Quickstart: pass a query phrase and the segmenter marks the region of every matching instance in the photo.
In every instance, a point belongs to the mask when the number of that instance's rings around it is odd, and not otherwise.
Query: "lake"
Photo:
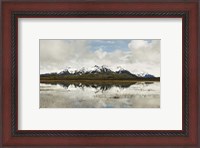
[[[117,82],[111,82],[113,83],[107,82],[103,83],[83,82],[71,81],[73,82],[62,82],[44,83],[40,83],[40,108],[160,108],[160,82],[129,82],[125,83]]]

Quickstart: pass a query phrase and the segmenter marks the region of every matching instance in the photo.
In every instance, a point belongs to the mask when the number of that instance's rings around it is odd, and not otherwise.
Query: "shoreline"
[[[160,78],[159,80],[154,79],[152,80],[148,79],[148,80],[143,79],[139,80],[138,79],[136,80],[129,80],[131,79],[127,80],[129,79],[123,80],[114,80],[106,79],[108,80],[102,79],[104,80],[97,79],[99,80],[95,79],[97,80],[93,79],[95,80],[89,79],[85,80],[81,79],[77,80],[79,79],[67,79],[69,80],[63,79],[40,79],[40,83],[60,83],[58,82],[63,83],[77,82],[94,83],[132,83],[136,82],[134,83],[139,82],[160,82]]]

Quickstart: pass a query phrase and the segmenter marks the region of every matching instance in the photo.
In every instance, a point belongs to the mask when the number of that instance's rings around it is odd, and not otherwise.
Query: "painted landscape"
[[[40,108],[160,108],[160,40],[40,40]]]

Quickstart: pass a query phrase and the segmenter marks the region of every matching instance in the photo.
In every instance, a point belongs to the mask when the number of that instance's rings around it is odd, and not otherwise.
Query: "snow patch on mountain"
[[[129,71],[125,69],[121,66],[113,67],[105,65],[100,66],[96,65],[88,68],[83,67],[79,69],[77,69],[70,67],[66,67],[65,70],[61,71],[59,74],[63,75],[72,74],[76,74],[81,75],[87,73],[98,74],[96,73],[103,72],[115,72],[120,74],[123,73],[129,73],[135,75],[139,77],[149,78],[153,78],[154,76],[146,72],[142,72],[137,70],[131,71]]]
[[[101,67],[96,65],[92,67],[91,67],[89,71],[92,71],[90,72],[95,71],[100,72],[101,71]]]
[[[154,78],[155,76],[148,73],[142,72],[138,72],[140,73],[133,73],[139,77],[150,78]]]

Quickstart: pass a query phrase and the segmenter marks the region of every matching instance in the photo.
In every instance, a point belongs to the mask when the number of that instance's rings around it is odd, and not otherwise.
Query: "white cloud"
[[[89,40],[49,40],[40,40],[40,72],[42,73],[49,72],[60,71],[68,67],[76,68],[87,67],[91,67],[95,65],[107,65],[112,68],[120,66],[132,72],[137,71],[143,72],[147,72],[155,75],[160,77],[160,40],[153,40],[149,41],[143,40],[133,40],[128,44],[129,50],[122,50],[106,51],[100,48],[96,48],[99,50],[91,50],[92,47],[89,44]]]
[[[133,66],[134,64],[137,70],[141,69],[143,71],[148,72],[157,75],[161,76],[160,75],[160,40],[153,40],[150,42],[143,40],[132,40],[128,45],[132,55],[131,55]]]

